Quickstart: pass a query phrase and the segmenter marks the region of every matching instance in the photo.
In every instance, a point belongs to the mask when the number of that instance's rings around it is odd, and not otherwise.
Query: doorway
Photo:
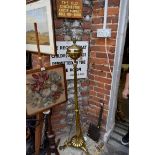
[[[124,99],[122,95],[123,90],[125,85],[126,80],[126,76],[129,71],[129,19],[126,25],[127,28],[125,29],[124,30],[125,35],[123,40],[120,46],[123,46],[122,52],[119,53],[120,54],[122,53],[122,59],[119,59],[120,70],[119,68],[116,69],[119,69],[119,76],[116,82],[112,84],[115,85],[115,84],[119,87],[115,87],[115,97],[112,98],[116,100],[117,101],[112,103],[110,108],[113,108],[113,114],[111,116],[112,119],[111,124],[112,122],[113,123],[112,129],[109,137],[107,141],[108,144],[114,148],[120,151],[124,155],[128,155],[129,151],[129,145],[123,145],[122,142],[121,143],[123,137],[128,133],[129,125],[129,97],[128,99]]]
[[[126,34],[123,57],[122,61],[120,77],[118,88],[117,101],[117,106],[115,114],[115,125],[113,130],[107,143],[116,148],[120,151],[128,154],[129,146],[126,142],[126,145],[123,145],[122,142],[122,138],[128,133],[129,125],[129,96],[127,99],[123,98],[122,92],[123,92],[125,85],[126,80],[126,76],[129,71],[129,22],[126,30]]]
[[[110,95],[109,105],[109,109],[107,121],[106,128],[106,132],[104,136],[104,141],[107,142],[111,134],[114,129],[115,123],[115,116],[117,108],[117,100],[119,88],[119,84],[121,73],[122,63],[124,51],[125,42],[126,38],[127,27],[129,19],[129,2],[128,0],[127,0],[120,1],[119,19],[118,26],[116,44],[115,54],[113,72],[112,81],[112,85]]]
[[[115,116],[115,123],[114,128],[110,135],[109,140],[108,138],[107,144],[113,148],[118,150],[123,155],[128,155],[129,151],[129,146],[126,142],[126,145],[122,145],[125,143],[122,144],[122,138],[128,133],[129,125],[129,98],[125,99],[124,97],[123,99],[122,92],[123,92],[126,80],[126,76],[129,71],[129,21],[127,26],[125,42],[123,54],[121,69],[120,78],[118,87],[117,102],[117,106]]]
[[[120,79],[119,84],[118,90],[117,103],[117,109],[115,119],[115,123],[116,121],[119,122],[125,122],[125,121],[129,122],[129,99],[125,99],[122,97],[122,93],[125,85],[126,79],[126,75],[129,71],[129,21],[128,24],[126,32],[126,36],[124,50],[122,62],[121,71]]]

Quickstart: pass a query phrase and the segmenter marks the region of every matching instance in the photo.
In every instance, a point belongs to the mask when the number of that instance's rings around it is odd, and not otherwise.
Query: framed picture
[[[40,112],[47,110],[52,107],[56,105],[64,102],[67,101],[67,93],[66,80],[65,65],[63,64],[59,65],[55,65],[48,67],[46,67],[44,71],[39,70],[41,69],[28,70],[26,74],[26,103],[27,115],[33,115]]]
[[[46,54],[55,55],[56,53],[56,45],[55,40],[54,29],[52,9],[53,5],[51,0],[38,0],[40,1],[35,1],[31,2],[31,3],[27,1],[26,10],[26,50],[29,51],[34,52],[38,52],[37,47],[35,31],[34,27],[34,23],[37,23],[37,27],[38,31],[40,48],[40,52]]]

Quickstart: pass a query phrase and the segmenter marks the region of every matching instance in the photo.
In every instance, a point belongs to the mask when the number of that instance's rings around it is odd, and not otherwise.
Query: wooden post
[[[43,115],[42,113],[38,113],[36,116],[37,120],[39,120],[40,124],[36,127],[35,132],[35,155],[39,155],[40,153],[41,138],[42,127],[43,125],[43,120],[42,122]],[[42,61],[42,57],[40,51],[39,38],[38,34],[37,23],[34,23],[34,26],[36,38],[38,52],[38,56],[39,62],[40,67],[43,67]]]
[[[41,134],[43,122],[42,119],[43,121],[43,114],[42,113],[38,113],[36,116],[36,119],[39,120],[39,124],[35,129],[35,155],[40,155],[40,151],[41,139]]]

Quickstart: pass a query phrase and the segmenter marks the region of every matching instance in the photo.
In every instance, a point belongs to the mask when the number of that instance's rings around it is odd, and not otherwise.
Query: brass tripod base
[[[65,149],[67,147],[71,147],[83,150],[86,154],[87,155],[89,155],[89,153],[86,147],[86,145],[83,137],[81,136],[77,137],[76,135],[72,137],[70,141],[66,141],[64,145],[59,147],[60,150]]]

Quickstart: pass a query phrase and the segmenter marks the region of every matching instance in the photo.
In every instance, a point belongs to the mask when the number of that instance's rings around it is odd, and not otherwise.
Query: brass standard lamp
[[[78,103],[78,97],[77,93],[78,95],[77,88],[77,65],[76,61],[81,55],[82,57],[82,49],[81,47],[76,45],[76,41],[75,38],[73,41],[73,45],[69,47],[68,46],[67,53],[71,59],[72,58],[74,61],[73,65],[74,69],[74,93],[75,109],[75,113],[76,129],[76,134],[72,137],[70,141],[65,142],[65,144],[64,145],[59,147],[61,149],[59,150],[64,149],[67,147],[71,147],[78,148],[82,150],[87,154],[85,155],[89,155],[89,153],[86,147],[86,144],[84,139],[83,136],[80,123],[80,117]]]

